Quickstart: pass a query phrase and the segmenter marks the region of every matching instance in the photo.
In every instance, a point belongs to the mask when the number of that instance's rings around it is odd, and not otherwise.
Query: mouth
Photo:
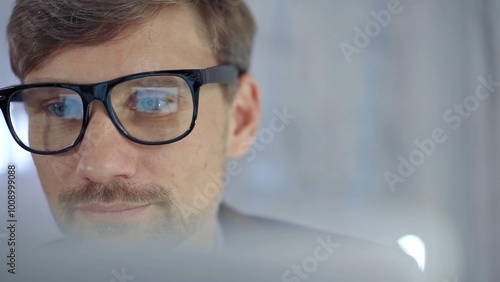
[[[96,222],[108,223],[109,222],[126,222],[138,216],[142,213],[152,205],[151,203],[94,203],[90,203],[77,208],[77,212],[87,219]]]

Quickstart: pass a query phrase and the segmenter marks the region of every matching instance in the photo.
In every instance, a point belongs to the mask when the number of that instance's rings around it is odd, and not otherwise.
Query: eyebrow
[[[67,79],[59,78],[44,77],[42,78],[36,78],[29,82],[27,82],[23,80],[22,83],[25,84],[48,83],[56,83],[73,84],[77,84]]]
[[[155,87],[155,83],[159,86],[179,86],[180,82],[178,78],[165,76],[149,76],[151,77],[146,77],[139,79],[135,79],[127,81],[127,82],[133,86],[139,87],[146,88],[150,86]]]
[[[69,80],[70,79],[60,78],[46,77],[42,77],[40,78],[35,78],[29,82],[27,82],[23,80],[21,84],[26,84],[53,83],[69,84],[84,85],[89,85],[107,82],[108,82],[114,79],[96,82],[77,82]],[[172,79],[167,82],[173,82],[178,83],[178,80],[172,78]],[[139,73],[132,73],[134,74],[130,74],[118,77],[117,78],[125,77],[126,76],[130,76]],[[156,76],[151,76],[148,78],[154,81]],[[163,78],[158,78],[159,81]],[[157,76],[160,77],[162,76]]]

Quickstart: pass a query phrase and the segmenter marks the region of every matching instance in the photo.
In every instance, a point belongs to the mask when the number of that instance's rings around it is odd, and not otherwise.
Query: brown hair
[[[254,34],[256,29],[254,20],[247,6],[240,0],[17,0],[11,16],[7,31],[10,49],[10,60],[13,71],[21,79],[58,53],[68,47],[77,45],[86,46],[96,45],[113,39],[124,31],[145,22],[165,7],[169,5],[189,5],[195,8],[205,27],[203,31],[207,36],[210,47],[220,64],[232,64],[236,66],[243,72],[248,70]]]

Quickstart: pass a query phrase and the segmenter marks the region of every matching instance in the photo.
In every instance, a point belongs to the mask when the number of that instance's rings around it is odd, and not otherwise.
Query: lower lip
[[[139,206],[135,205],[117,204],[108,205],[102,205],[84,206],[77,209],[80,214],[85,218],[91,221],[102,223],[119,222],[126,222],[131,220],[145,211],[152,204],[148,204]]]

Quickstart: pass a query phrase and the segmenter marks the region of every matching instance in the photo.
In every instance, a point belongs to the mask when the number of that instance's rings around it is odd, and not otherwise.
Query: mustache
[[[58,195],[58,201],[61,206],[66,207],[72,207],[83,204],[99,202],[106,203],[118,202],[137,203],[162,203],[162,205],[168,206],[174,203],[173,195],[163,186],[156,184],[146,184],[128,183],[116,182],[108,184],[104,184],[91,182],[71,189]]]

